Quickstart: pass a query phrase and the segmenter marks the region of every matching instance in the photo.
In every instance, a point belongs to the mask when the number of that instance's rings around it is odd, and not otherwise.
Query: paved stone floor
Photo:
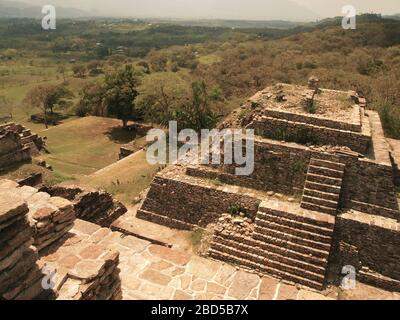
[[[321,294],[280,282],[276,279],[251,273],[221,262],[200,257],[184,251],[180,251],[163,246],[156,245],[132,236],[125,236],[119,232],[112,232],[108,229],[77,219],[71,233],[77,236],[70,240],[73,244],[81,238],[120,251],[120,264],[123,298],[127,300],[137,299],[182,300],[195,299],[199,300],[204,299],[210,300],[215,299],[283,300],[312,300],[351,299],[393,299],[400,300],[400,295],[380,290],[372,287],[361,285],[355,291],[338,294],[338,290],[334,288]]]
[[[192,252],[191,236],[191,232],[187,231],[172,229],[171,228],[140,219],[136,217],[137,206],[131,208],[111,225],[111,230],[120,231],[126,234],[132,235],[142,239],[151,241],[152,243],[161,244],[166,246],[173,247],[179,251]]]

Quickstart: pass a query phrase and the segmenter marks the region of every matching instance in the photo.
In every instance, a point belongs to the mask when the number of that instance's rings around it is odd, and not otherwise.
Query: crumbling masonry
[[[121,299],[122,295],[119,265],[119,252],[108,245],[101,243],[112,233],[107,229],[101,230],[101,237],[97,234],[86,235],[81,232],[79,227],[86,222],[76,219],[73,203],[63,198],[55,197],[28,186],[20,187],[16,182],[0,179],[0,300],[60,299],[83,300],[96,300]]]
[[[339,284],[343,278],[342,267],[351,266],[358,272],[356,280],[394,291],[400,291],[400,215],[395,183],[398,165],[393,162],[383,131],[379,116],[376,112],[367,109],[366,100],[353,92],[336,91],[318,88],[318,81],[313,80],[308,87],[279,84],[259,92],[254,96],[221,127],[226,128],[255,128],[255,170],[250,176],[235,176],[235,165],[203,166],[170,166],[156,176],[138,213],[138,217],[176,228],[191,230],[196,226],[205,227],[211,223],[215,224],[213,240],[208,251],[209,256],[238,265],[291,282],[320,290],[330,283]]]
[[[22,161],[31,160],[31,157],[39,153],[39,151],[44,147],[44,140],[36,134],[33,133],[28,129],[21,125],[13,123],[0,125],[0,168],[5,167],[14,163]]]

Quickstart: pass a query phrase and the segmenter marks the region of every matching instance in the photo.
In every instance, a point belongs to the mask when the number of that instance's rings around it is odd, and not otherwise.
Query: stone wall
[[[267,191],[273,191],[288,194],[301,194],[303,189],[310,159],[315,158],[340,162],[346,164],[342,188],[341,208],[353,208],[373,214],[386,216],[390,218],[400,218],[394,182],[393,169],[390,165],[377,163],[373,161],[348,154],[323,152],[294,143],[283,143],[266,139],[255,139],[255,163],[254,172],[249,176],[235,176],[235,165],[226,165],[209,169],[206,165],[198,169],[188,169],[189,175],[212,179],[218,178],[221,182]]]
[[[400,187],[400,169],[399,164],[393,156],[391,156],[391,160],[393,169],[394,181],[396,186],[399,187]]]
[[[13,123],[0,125],[0,167],[5,167],[14,163],[23,161],[30,160],[32,156],[38,154],[40,150],[44,147],[44,142],[42,138],[35,134],[32,134],[30,130],[20,125]]]
[[[337,217],[335,231],[335,243],[331,259],[333,263],[331,270],[336,278],[340,277],[342,266],[351,265],[359,272],[366,269],[371,270],[371,274],[378,273],[383,277],[380,278],[389,277],[395,281],[382,281],[381,285],[387,289],[394,291],[393,284],[400,280],[400,223],[393,220],[350,211]],[[363,277],[368,283],[368,278],[364,273]],[[395,290],[400,292],[400,286]]]
[[[30,151],[29,148],[24,146],[21,142],[17,133],[7,131],[2,134],[0,132],[0,168],[5,167],[14,163],[31,159]]]
[[[33,173],[28,176],[17,181],[17,183],[21,186],[29,186],[33,187],[42,184],[43,180],[43,176],[41,172],[35,172],[37,173]]]
[[[35,155],[39,153],[45,144],[43,138],[34,133],[29,129],[20,124],[12,123],[7,123],[9,124],[4,124],[0,126],[0,132],[12,132],[18,135],[18,139],[23,146],[29,147],[31,155]]]
[[[113,199],[112,195],[106,192],[72,185],[66,186],[59,186],[47,187],[43,187],[42,190],[53,196],[61,197],[69,200],[73,202],[76,215],[77,218],[92,222],[104,227],[108,227],[123,214],[127,212],[127,208],[123,204],[118,201]]]
[[[386,165],[373,162],[366,159],[360,159],[349,157],[344,158],[346,165],[344,180],[343,181],[342,206],[348,208],[353,208],[357,209],[357,202],[360,202],[371,205],[372,214],[383,215],[392,218],[396,218],[391,210],[399,211],[394,182],[393,170],[391,166]],[[392,209],[386,212],[383,208]],[[374,206],[382,207],[374,210]],[[400,214],[396,217],[400,218]]]
[[[38,250],[34,247],[33,230],[30,225],[28,219],[28,207],[23,198],[20,194],[14,192],[16,184],[11,181],[0,180],[0,280],[0,300],[8,300],[15,299],[19,300],[28,299],[33,299],[42,292],[41,282],[42,276],[41,272],[37,264],[38,256]]]
[[[305,123],[320,127],[324,127],[341,130],[357,132],[361,132],[360,109],[359,105],[354,105],[353,109],[353,123],[337,121],[332,120],[314,116],[308,116],[300,114],[277,110],[267,109],[263,110],[263,115],[272,118],[280,119],[294,122]]]
[[[25,186],[20,188],[16,182],[0,179],[0,300],[62,299],[69,300],[98,300],[121,299],[121,280],[119,276],[119,252],[114,248],[110,248],[111,244],[100,244],[99,242],[112,233],[110,229],[103,229],[89,238],[86,234],[82,235],[80,229],[98,230],[98,226],[87,225],[84,221],[77,221],[72,203],[65,199],[51,196],[34,188]],[[55,271],[55,286],[49,289],[43,288],[42,283],[44,276],[49,276]]]
[[[270,140],[255,140],[254,147],[254,172],[249,176],[239,176],[235,175],[235,165],[223,165],[222,171],[232,175],[232,181],[228,182],[234,184],[256,189],[267,191],[271,190],[288,194],[292,194],[296,193],[301,194],[303,189],[311,154],[307,149],[298,145],[287,143],[281,143]]]
[[[323,145],[344,146],[348,147],[352,150],[365,155],[371,143],[371,137],[357,132],[347,131],[324,127],[317,126],[306,123],[296,122],[272,118],[268,118],[264,116],[253,121],[248,127],[255,130],[256,134],[263,137],[278,140],[283,140],[291,142],[297,142],[303,144],[312,143],[310,144]]]
[[[245,194],[226,191],[221,188],[196,184],[176,179],[172,179],[159,175],[155,177],[145,200],[138,212],[138,217],[145,216],[147,212],[184,222],[190,225],[196,225],[205,226],[209,223],[218,219],[222,213],[226,213],[236,208],[240,208],[245,211],[251,216],[254,216],[261,201],[257,198]],[[169,224],[167,219],[164,224]]]

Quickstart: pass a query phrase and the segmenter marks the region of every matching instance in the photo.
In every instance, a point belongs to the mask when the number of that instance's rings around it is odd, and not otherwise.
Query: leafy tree
[[[99,45],[96,49],[96,54],[98,58],[102,59],[110,55],[110,49],[107,47],[103,45]]]
[[[185,81],[175,73],[167,72],[161,73],[154,73],[145,77],[144,76],[142,83],[138,89],[139,93],[136,104],[142,111],[146,120],[155,123],[162,123],[164,124],[168,122],[170,115],[174,110],[178,109],[180,105],[189,99],[190,93],[190,87],[186,81]]]
[[[178,128],[181,129],[190,128],[198,131],[202,129],[210,129],[216,126],[218,116],[212,111],[210,104],[210,97],[207,91],[206,85],[204,81],[197,81],[192,83],[192,96],[190,101],[183,103],[179,108],[175,110],[171,116],[171,120],[176,120],[178,123]]]
[[[171,59],[172,64],[173,64],[175,69],[178,67],[182,68],[186,68],[194,70],[196,69],[198,65],[198,61],[196,55],[196,54],[193,49],[193,48],[188,47],[184,47],[184,48],[175,49],[173,52]]]
[[[48,116],[49,112],[53,113],[54,106],[63,102],[65,98],[72,98],[73,94],[65,86],[59,85],[39,85],[28,92],[23,102],[26,105],[36,108],[40,110],[43,116],[45,126],[48,128]]]
[[[135,106],[135,100],[138,94],[137,88],[139,84],[138,77],[132,65],[126,65],[125,67],[113,72],[106,74],[105,81],[104,104],[107,110],[108,114],[116,117],[121,120],[123,124],[123,128],[126,128],[128,121],[136,118],[140,111]]]
[[[84,86],[81,93],[81,98],[79,102],[76,107],[76,112],[78,116],[85,116],[88,114],[92,114],[98,116],[104,116],[106,115],[104,103],[105,87],[103,84],[98,83],[94,82],[95,83],[90,83]]]
[[[155,51],[151,51],[148,56],[148,59],[152,69],[156,72],[161,72],[166,71],[167,68],[168,58],[163,52]]]
[[[95,76],[99,74],[103,73],[102,66],[103,68],[103,63],[97,60],[96,60],[89,62],[87,65],[87,69],[90,75]]]
[[[149,74],[151,73],[149,64],[145,61],[140,61],[139,63],[138,61],[138,66],[142,67],[143,71],[145,74]]]
[[[75,77],[80,78],[84,78],[86,75],[86,67],[85,65],[77,64],[79,65],[74,65],[72,69]]]
[[[61,74],[63,78],[63,82],[65,85],[66,81],[66,77],[65,74],[67,70],[65,65],[63,64],[62,64],[58,66],[57,71],[57,72]]]

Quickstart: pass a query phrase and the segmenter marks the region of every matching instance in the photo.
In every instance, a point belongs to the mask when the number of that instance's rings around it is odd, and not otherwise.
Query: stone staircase
[[[301,206],[302,208],[329,214],[336,216],[338,208],[345,166],[346,165],[337,161],[331,161],[313,158],[312,158],[309,165],[303,195]]]
[[[316,219],[302,214],[289,213],[260,206],[255,221],[254,229],[250,238],[242,235],[216,229],[209,251],[211,257],[224,261],[247,267],[262,273],[319,290],[323,290],[331,246],[334,224],[334,218],[323,214],[316,214]]]

